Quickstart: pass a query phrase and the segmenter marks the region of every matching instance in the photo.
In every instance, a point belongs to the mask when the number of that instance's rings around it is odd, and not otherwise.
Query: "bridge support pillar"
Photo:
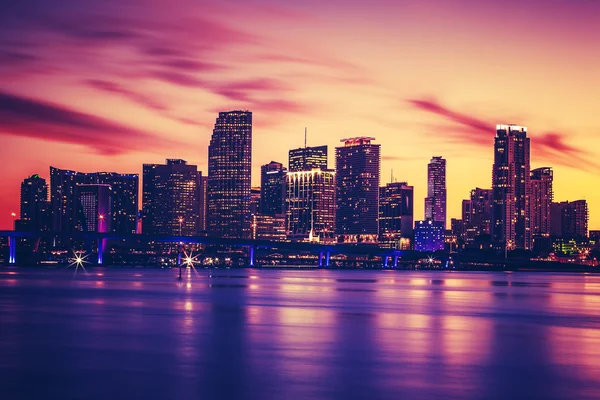
[[[254,254],[255,250],[254,246],[250,246],[249,251],[249,265],[250,267],[254,267]]]
[[[388,262],[389,256],[385,255],[387,256],[384,256],[383,265],[384,268],[387,268],[388,266]]]
[[[328,250],[326,253],[326,262],[325,266],[328,267],[330,266],[330,253]]]
[[[13,236],[9,236],[9,264],[16,264],[17,243],[17,239]]]
[[[98,265],[102,265],[103,263],[103,253],[105,246],[105,239],[103,238],[98,238],[97,241],[97,263]]]
[[[394,258],[393,263],[393,267],[396,268],[398,267],[398,257],[399,259],[398,255],[395,255]]]
[[[323,255],[324,255],[322,251],[319,253],[318,262],[318,266],[321,267],[323,266]]]

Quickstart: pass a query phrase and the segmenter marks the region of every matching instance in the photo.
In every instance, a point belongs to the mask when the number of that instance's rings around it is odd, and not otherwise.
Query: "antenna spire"
[[[304,145],[306,149],[307,147],[307,127],[305,127],[304,138]]]

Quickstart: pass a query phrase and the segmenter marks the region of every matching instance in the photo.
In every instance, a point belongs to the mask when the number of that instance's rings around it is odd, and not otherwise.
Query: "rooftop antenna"
[[[305,127],[304,138],[304,143],[306,149],[307,147],[307,127]]]
[[[306,166],[307,152],[307,127],[305,127],[304,136],[304,149],[305,151],[303,153],[303,170],[306,170]]]
[[[390,183],[393,183],[394,181],[393,173],[393,169],[391,169],[391,172]]]

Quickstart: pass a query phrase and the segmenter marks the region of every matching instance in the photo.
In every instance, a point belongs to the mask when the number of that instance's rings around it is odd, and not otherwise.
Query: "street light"
[[[183,218],[181,217],[178,218],[179,226],[179,236],[182,236],[182,228]]]
[[[505,249],[505,259],[508,258],[508,253],[509,247],[512,251],[514,244],[513,240],[509,240],[506,242]]]
[[[102,224],[104,221],[104,216],[103,214],[99,214],[99,227],[98,231],[101,232],[103,232],[102,228]]]

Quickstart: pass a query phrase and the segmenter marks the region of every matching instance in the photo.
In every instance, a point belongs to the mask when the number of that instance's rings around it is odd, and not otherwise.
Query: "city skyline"
[[[259,184],[260,166],[272,160],[285,161],[289,149],[302,147],[304,126],[308,126],[308,145],[328,145],[332,150],[342,136],[374,135],[382,146],[382,186],[389,171],[415,187],[415,219],[423,215],[427,160],[436,153],[448,158],[448,222],[461,216],[461,203],[474,187],[489,188],[495,123],[514,123],[530,128],[532,169],[551,165],[555,176],[555,201],[586,199],[590,205],[590,229],[600,229],[597,150],[599,124],[594,110],[599,57],[593,48],[600,38],[593,16],[600,12],[600,5],[592,2],[505,2],[501,4],[479,4],[465,0],[439,2],[434,6],[411,1],[394,4],[381,0],[368,5],[374,19],[362,19],[365,9],[357,2],[346,2],[338,17],[340,3],[334,1],[327,5],[274,3],[266,0],[240,5],[199,1],[197,8],[180,0],[160,13],[152,2],[133,2],[130,8],[112,2],[88,4],[64,0],[36,5],[53,23],[42,24],[21,5],[0,6],[0,39],[1,71],[6,78],[0,85],[0,131],[4,143],[0,155],[7,165],[0,180],[0,228],[12,228],[12,212],[18,213],[20,182],[36,172],[48,180],[47,165],[82,171],[113,171],[141,174],[142,163],[161,163],[166,158],[182,158],[207,173],[207,146],[216,109],[249,109],[255,113],[253,187]],[[378,28],[391,15],[401,21],[383,30]],[[492,29],[502,21],[506,29]]]

